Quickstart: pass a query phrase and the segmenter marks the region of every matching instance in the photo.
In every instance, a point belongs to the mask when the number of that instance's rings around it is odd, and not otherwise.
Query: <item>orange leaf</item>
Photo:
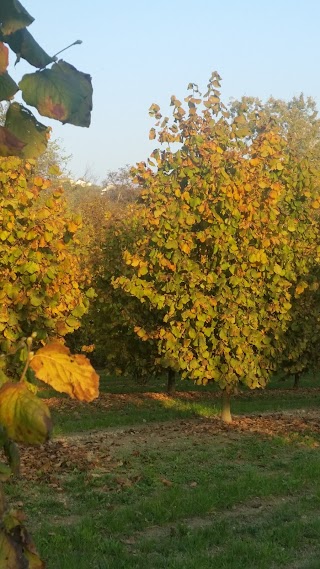
[[[85,401],[89,402],[98,397],[99,381],[99,377],[91,365],[88,359],[83,355],[72,355],[67,347],[56,341],[53,342],[39,349],[31,360],[30,365],[34,372],[37,378],[53,387],[56,391],[67,393],[71,398],[75,398],[81,401]]]
[[[0,75],[4,73],[6,70],[8,66],[8,55],[9,51],[7,47],[1,42],[0,43]]]

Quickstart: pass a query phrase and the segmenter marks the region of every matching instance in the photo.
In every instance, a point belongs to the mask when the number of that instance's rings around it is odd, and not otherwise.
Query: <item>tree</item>
[[[64,148],[63,148],[61,140],[57,139],[53,139],[48,142],[45,152],[36,158],[35,171],[36,175],[52,181],[59,185],[62,185],[61,176],[68,176],[70,173],[68,167],[71,157],[71,155],[67,155]]]
[[[299,159],[307,158],[309,162],[319,165],[320,161],[320,121],[314,99],[301,94],[299,97],[293,97],[289,102],[271,97],[265,102],[258,98],[250,97],[242,97],[242,99],[233,101],[230,109],[231,115],[241,112],[246,116],[246,120],[253,132],[257,127],[255,118],[257,114],[264,116],[265,126],[270,122],[277,125],[282,135],[287,141],[291,152],[294,151]]]
[[[121,289],[113,287],[113,281],[116,277],[126,274],[129,279],[133,272],[131,267],[123,260],[123,252],[128,249],[134,252],[142,236],[142,229],[139,219],[143,207],[137,203],[116,209],[109,210],[105,199],[105,219],[98,224],[98,231],[103,226],[102,232],[94,231],[88,249],[92,254],[86,262],[90,267],[96,296],[90,304],[89,312],[83,317],[81,327],[68,337],[68,345],[74,350],[90,350],[90,358],[94,365],[105,369],[111,374],[126,376],[143,382],[151,377],[163,375],[166,371],[159,363],[157,343],[153,336],[157,329],[157,314],[133,296],[127,294]],[[144,331],[148,328],[148,336]]]
[[[109,202],[116,202],[125,204],[134,202],[138,199],[140,192],[140,188],[133,183],[129,165],[127,165],[115,171],[109,171],[102,183],[103,188],[102,190]]]
[[[283,350],[277,366],[277,373],[283,376],[294,375],[294,387],[298,386],[300,375],[305,372],[317,370],[319,364],[318,347],[320,340],[320,332],[318,319],[319,307],[319,267],[315,257],[313,267],[307,278],[298,285],[292,299],[292,306],[288,328],[282,339],[284,343]],[[315,102],[311,97],[307,98],[302,94],[288,102],[271,97],[264,103],[260,99],[249,97],[244,97],[239,101],[233,101],[231,108],[232,113],[237,112],[241,109],[245,114],[253,132],[256,128],[255,123],[251,118],[257,113],[263,113],[265,120],[265,124],[271,123],[276,124],[287,141],[288,151],[294,152],[299,160],[307,159],[308,163],[313,165],[317,171],[320,167],[320,122]],[[318,220],[318,210],[310,211],[310,215],[314,215]]]
[[[0,7],[0,101],[11,101],[16,93],[21,90],[22,97],[26,104],[37,108],[40,114],[62,122],[85,127],[90,126],[92,103],[92,88],[90,76],[77,70],[76,68],[62,60],[58,61],[56,56],[49,56],[34,39],[26,28],[35,20],[25,9],[18,0],[2,0]],[[45,150],[49,136],[50,130],[36,119],[29,109],[16,102],[10,102],[6,113],[4,126],[0,126],[0,156],[16,155],[26,158],[36,158]],[[24,75],[18,86],[7,71],[9,63],[9,50],[7,46],[16,54],[16,63],[23,57],[29,64],[37,68],[37,72]],[[79,39],[73,45],[81,43]]]
[[[86,309],[86,299],[79,289],[81,281],[77,259],[68,243],[77,244],[72,238],[79,226],[80,219],[66,216],[59,190],[52,193],[45,202],[38,200],[40,189],[46,189],[49,183],[31,173],[35,165],[29,161],[21,162],[19,158],[35,159],[46,149],[50,130],[39,122],[26,107],[14,102],[6,108],[4,125],[0,126],[0,184],[0,295],[1,299],[0,336],[1,357],[0,378],[0,442],[9,464],[0,463],[1,483],[19,471],[19,453],[14,441],[38,444],[47,441],[51,431],[50,413],[44,402],[37,398],[27,379],[27,372],[31,367],[36,377],[50,385],[58,391],[67,393],[83,401],[92,401],[98,394],[98,377],[84,355],[71,356],[69,350],[58,341],[49,342],[34,353],[31,346],[35,338],[43,344],[51,333],[62,336],[79,325],[79,319]],[[2,0],[0,7],[0,102],[10,101],[20,87],[25,102],[37,108],[41,115],[80,126],[89,126],[92,103],[92,89],[90,76],[77,71],[74,67],[57,58],[48,56],[36,42],[26,28],[34,21],[18,0]],[[0,566],[14,569],[39,568],[44,567],[22,522],[22,514],[8,510],[3,491],[0,485]],[[5,43],[17,54],[17,63],[21,57],[37,68],[37,73],[25,75],[17,86],[8,73],[9,51]],[[9,356],[17,356],[24,366],[19,377],[16,364],[8,366]],[[33,328],[30,336],[20,337]]]
[[[269,123],[262,112],[248,118],[241,108],[230,111],[220,100],[220,77],[214,72],[203,97],[195,84],[190,84],[191,94],[186,97],[186,110],[175,96],[170,99],[173,110],[172,121],[162,116],[158,105],[151,105],[150,113],[157,121],[149,136],[167,146],[153,152],[147,164],[142,162],[136,167],[136,181],[143,186],[144,214],[140,219],[143,234],[136,252],[125,251],[124,258],[136,273],[130,279],[125,275],[115,280],[115,285],[137,298],[162,317],[157,336],[158,349],[162,365],[167,365],[200,384],[215,380],[223,391],[223,420],[230,421],[230,395],[238,384],[244,384],[251,388],[264,387],[281,351],[280,339],[290,320],[291,301],[296,287],[309,272],[317,253],[319,238],[318,220],[309,211],[320,207],[317,177],[307,159],[301,161],[277,125]]]
[[[50,186],[50,182],[32,174],[32,163],[25,163],[18,158],[0,158],[0,296],[1,300],[0,315],[0,348],[3,355],[1,359],[3,365],[12,367],[11,353],[16,355],[16,348],[22,338],[29,336],[32,332],[36,332],[38,340],[44,340],[53,336],[63,336],[80,326],[80,318],[87,311],[89,302],[83,288],[88,288],[89,276],[80,265],[77,253],[78,244],[77,235],[81,226],[81,217],[67,212],[62,190],[55,190],[42,199],[40,194]],[[23,354],[19,353],[20,365],[23,365]]]
[[[295,290],[292,299],[292,308],[290,312],[291,318],[287,329],[281,338],[282,348],[276,370],[278,375],[283,377],[294,376],[294,380],[293,387],[298,388],[301,375],[310,372],[317,373],[319,368],[320,360],[319,353],[320,331],[319,313],[320,303],[320,288],[319,284],[320,280],[319,265],[315,263],[314,267],[304,281],[301,281]]]

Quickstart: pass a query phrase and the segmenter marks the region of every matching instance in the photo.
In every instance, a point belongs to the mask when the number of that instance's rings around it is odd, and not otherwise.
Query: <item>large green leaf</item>
[[[64,124],[67,123],[78,126],[89,127],[91,119],[92,101],[92,85],[90,75],[81,72],[71,65],[61,60],[54,64],[51,69],[45,69],[32,74],[24,75],[19,84],[24,101],[28,104],[37,108],[40,114],[60,121]]]
[[[3,72],[5,73],[0,74],[0,101],[10,100],[15,94],[19,89],[19,88],[15,82],[10,76],[7,72]]]
[[[18,0],[1,0],[0,7],[0,31],[4,34],[9,34],[13,33],[17,30],[24,28],[32,23],[34,19],[25,9]]]
[[[23,148],[24,148],[25,144],[7,129],[7,128],[0,126],[0,157],[17,156],[21,156]],[[2,379],[0,375],[0,384]]]
[[[52,427],[50,412],[48,408],[44,402],[38,398],[30,391],[25,383],[13,383],[7,382],[0,390],[0,424],[6,428],[9,437],[14,441],[32,444],[42,444],[49,438]]]
[[[33,114],[25,107],[17,103],[12,103],[7,111],[6,118],[5,127],[25,145],[21,150],[20,155],[26,158],[36,158],[43,153],[46,149],[49,136],[50,128],[37,121]]]
[[[22,58],[35,67],[42,68],[46,66],[54,61],[41,47],[35,40],[28,30],[24,28],[10,35],[4,35],[0,38],[3,42],[7,43],[12,50],[16,53],[18,62]]]

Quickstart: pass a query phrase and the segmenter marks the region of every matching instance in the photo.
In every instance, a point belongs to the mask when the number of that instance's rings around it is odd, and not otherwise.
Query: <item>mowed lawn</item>
[[[219,399],[215,389],[193,389],[191,384],[178,385],[184,389],[171,396],[165,395],[162,385],[140,387],[103,378],[101,399],[91,404],[80,404],[56,396],[48,398],[56,424],[54,440],[40,448],[22,447],[22,478],[7,485],[7,493],[13,505],[24,508],[37,545],[49,569],[242,569],[290,569],[320,569],[320,390],[316,382],[302,383],[299,390],[291,390],[289,384],[277,383],[264,392],[243,392],[233,401],[234,423],[230,426],[223,425],[218,417]]]

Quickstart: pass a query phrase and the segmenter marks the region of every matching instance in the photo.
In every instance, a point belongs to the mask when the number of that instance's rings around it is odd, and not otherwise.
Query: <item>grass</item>
[[[274,387],[258,396],[246,393],[234,401],[234,414],[241,416],[238,427],[222,428],[217,417],[219,406],[214,390],[204,392],[196,389],[191,395],[182,391],[174,397],[167,397],[151,388],[154,396],[141,396],[135,393],[107,395],[108,382],[103,378],[102,388],[105,405],[64,407],[54,409],[58,434],[82,431],[84,454],[88,452],[100,458],[83,468],[81,461],[59,475],[56,484],[37,480],[17,480],[7,486],[12,503],[23,501],[37,545],[49,569],[212,569],[315,569],[319,568],[320,500],[320,432],[311,428],[295,432],[298,424],[294,423],[291,432],[267,427],[281,419],[267,421],[258,417],[262,412],[277,409],[293,410],[297,418],[306,413],[314,413],[319,409],[320,391],[296,390],[286,394]],[[85,433],[95,428],[97,440],[93,445],[95,435]]]
[[[165,395],[166,384],[165,380],[154,381],[144,386],[117,378],[107,377],[101,374],[101,392],[104,399],[102,403],[90,405],[81,404],[70,407],[67,400],[66,408],[61,405],[51,407],[55,426],[55,434],[60,434],[116,427],[128,426],[143,422],[147,423],[179,419],[189,419],[195,417],[217,417],[220,413],[220,392],[213,384],[205,388],[196,386],[189,382],[181,382],[177,384],[177,390],[172,398]],[[232,412],[239,416],[255,413],[275,412],[304,409],[318,409],[320,405],[320,385],[312,378],[306,376],[301,383],[301,389],[288,389],[287,383],[274,380],[266,390],[249,391],[244,389],[238,397],[233,397],[232,406]],[[43,392],[44,397],[54,394],[47,390]]]

